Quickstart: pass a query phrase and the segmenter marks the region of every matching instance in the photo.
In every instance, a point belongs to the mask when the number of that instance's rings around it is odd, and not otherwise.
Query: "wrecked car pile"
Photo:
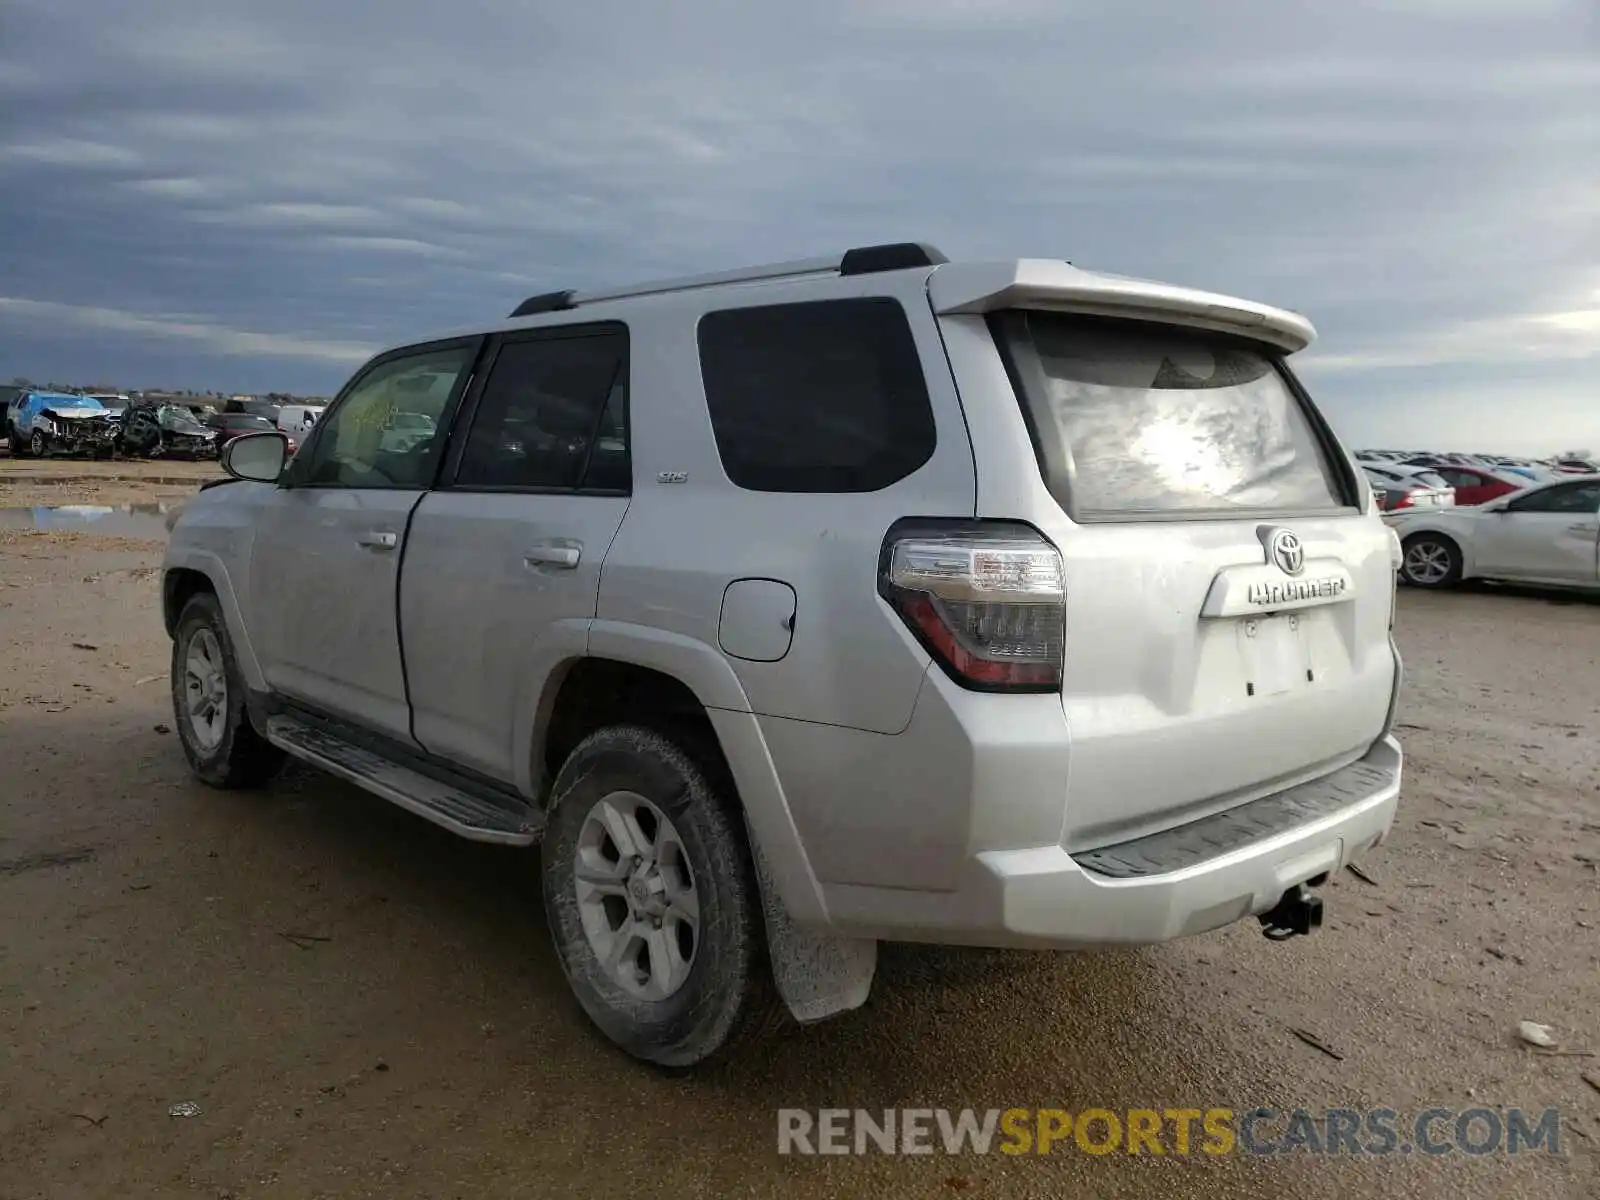
[[[31,392],[21,394],[9,407],[6,418],[11,452],[14,457],[42,457],[54,455],[154,457],[215,458],[218,454],[218,436],[183,406],[136,399],[121,410],[107,407],[94,397]]]

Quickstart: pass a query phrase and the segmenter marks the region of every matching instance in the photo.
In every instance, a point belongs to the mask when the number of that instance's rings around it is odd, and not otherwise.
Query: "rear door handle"
[[[1574,524],[1568,526],[1568,531],[1581,534],[1600,533],[1600,523],[1592,523],[1582,522]]]
[[[524,552],[523,561],[528,567],[549,566],[565,569],[572,569],[578,567],[581,557],[581,543],[561,541],[535,544]]]
[[[369,549],[386,551],[395,549],[398,543],[398,535],[391,531],[369,531],[358,536],[357,540],[360,545]]]

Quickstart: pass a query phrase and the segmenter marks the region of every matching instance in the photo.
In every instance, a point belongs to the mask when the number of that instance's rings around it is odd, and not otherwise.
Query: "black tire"
[[[33,457],[44,457],[48,451],[48,440],[41,430],[35,429],[31,434],[29,441],[29,455]]]
[[[571,990],[590,1020],[613,1043],[637,1059],[668,1069],[703,1065],[780,1023],[767,957],[762,902],[737,799],[712,782],[716,778],[678,740],[639,726],[612,726],[593,733],[571,752],[554,783],[549,821],[541,847],[544,903],[555,947]],[[621,791],[644,797],[669,818],[681,842],[699,912],[697,941],[685,981],[663,999],[642,998],[627,991],[606,970],[585,932],[579,908],[576,871],[580,835],[596,802]]]
[[[1462,554],[1459,545],[1447,535],[1424,532],[1407,537],[1402,546],[1404,554],[1400,571],[1401,579],[1410,586],[1432,589],[1440,589],[1455,586],[1461,581],[1463,566]],[[1424,560],[1442,565],[1442,570],[1424,570]]]
[[[10,429],[8,440],[12,458],[24,458],[28,457],[27,445],[26,440],[14,426]]]
[[[265,786],[279,773],[287,755],[264,739],[251,724],[245,701],[245,689],[220,605],[214,595],[205,591],[192,597],[182,610],[174,632],[170,675],[175,724],[183,750],[194,774],[205,783],[221,789],[245,789]],[[213,746],[204,745],[197,733],[187,700],[186,663],[191,643],[203,629],[213,635],[223,657],[226,691],[221,739]]]

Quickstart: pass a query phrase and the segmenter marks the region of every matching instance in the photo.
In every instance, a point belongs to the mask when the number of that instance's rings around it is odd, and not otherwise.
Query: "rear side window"
[[[934,417],[918,354],[904,309],[891,298],[863,298],[725,310],[706,314],[699,323],[698,338],[703,381],[714,435],[724,469],[735,486],[751,491],[796,493],[860,493],[880,490],[913,473],[931,458],[936,440]]]
[[[1311,419],[1288,381],[1278,355],[1242,339],[1150,323],[1038,311],[1000,313],[993,323],[1028,409],[1047,484],[1075,517],[1089,519],[1152,515],[1206,516],[1253,510],[1290,511],[1330,510],[1350,504]]]

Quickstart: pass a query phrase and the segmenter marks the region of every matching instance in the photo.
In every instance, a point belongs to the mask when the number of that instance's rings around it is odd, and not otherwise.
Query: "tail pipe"
[[[1312,893],[1304,883],[1286,891],[1273,909],[1259,915],[1263,933],[1269,940],[1280,941],[1299,935],[1307,935],[1320,928],[1323,918],[1323,900]]]

